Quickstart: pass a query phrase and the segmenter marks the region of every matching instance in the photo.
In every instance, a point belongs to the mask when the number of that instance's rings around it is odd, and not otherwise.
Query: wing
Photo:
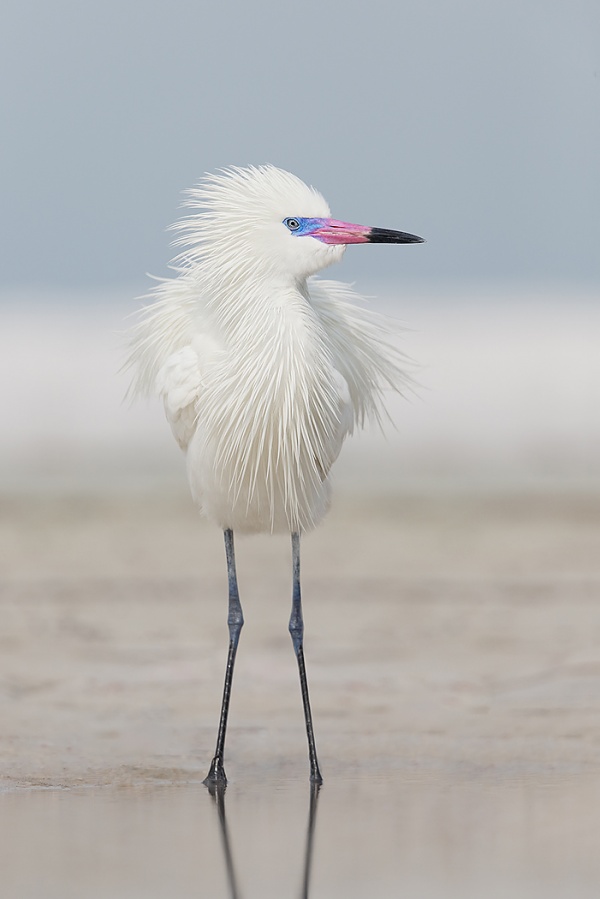
[[[410,361],[398,348],[396,340],[399,328],[395,322],[365,307],[363,298],[349,286],[340,282],[324,280],[313,277],[308,280],[309,299],[320,319],[327,334],[335,366],[346,384],[352,418],[352,426],[346,425],[346,433],[351,433],[354,425],[362,428],[368,418],[381,424],[385,413],[383,393],[388,388],[403,394],[411,385],[412,379],[408,372]]]
[[[199,359],[197,353],[192,346],[187,346],[170,356],[160,370],[156,379],[156,391],[163,400],[166,416],[176,440],[182,449],[186,449],[196,429],[197,415],[197,404],[201,394],[201,381]]]
[[[136,313],[137,320],[129,332],[129,354],[123,369],[131,369],[134,376],[127,395],[134,397],[139,395],[148,396],[156,393],[156,380],[159,372],[173,354],[192,344],[194,333],[194,315],[198,302],[198,295],[189,279],[182,276],[174,279],[159,279],[150,295],[142,299],[151,300]]]
[[[191,278],[181,275],[177,278],[160,280],[149,298],[154,301],[140,309],[138,320],[130,331],[130,354],[124,366],[133,370],[133,379],[128,392],[130,396],[158,394],[162,398],[167,418],[179,445],[185,450],[196,428],[198,402],[202,393],[202,370],[215,349],[215,344],[202,330],[201,320],[203,304],[196,285]]]

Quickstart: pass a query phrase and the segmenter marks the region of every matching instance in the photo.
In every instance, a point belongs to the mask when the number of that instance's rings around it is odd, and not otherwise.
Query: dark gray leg
[[[244,622],[239,596],[235,565],[233,531],[229,529],[224,531],[227,564],[229,591],[228,620],[229,634],[230,638],[219,727],[215,755],[211,763],[209,772],[204,781],[206,785],[227,783],[224,767],[224,749],[234,667],[235,660],[240,633]]]
[[[292,537],[293,571],[293,586],[292,609],[289,624],[289,628],[298,664],[308,743],[310,766],[311,771],[310,780],[316,784],[322,784],[323,780],[319,769],[314,736],[303,650],[303,641],[304,629],[302,611],[300,581],[300,536],[295,532]]]

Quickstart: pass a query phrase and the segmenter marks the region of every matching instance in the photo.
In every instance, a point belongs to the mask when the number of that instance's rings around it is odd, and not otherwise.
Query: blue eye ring
[[[300,221],[296,218],[292,217],[288,217],[283,220],[283,224],[292,232],[300,230],[301,225]]]

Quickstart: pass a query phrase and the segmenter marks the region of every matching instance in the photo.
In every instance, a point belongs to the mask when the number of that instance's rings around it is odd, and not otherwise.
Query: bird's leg
[[[207,786],[217,783],[223,784],[227,783],[224,767],[224,749],[235,659],[241,630],[244,622],[239,596],[235,564],[233,532],[230,528],[224,531],[226,553],[229,591],[228,619],[229,637],[229,646],[219,727],[215,755],[211,763],[209,772],[204,782]]]
[[[316,784],[322,784],[323,780],[319,768],[315,743],[303,649],[303,641],[304,629],[302,611],[300,581],[300,537],[298,533],[292,533],[293,572],[293,585],[292,608],[289,624],[289,629],[298,663],[299,674],[308,742],[309,756],[311,773],[310,780]]]

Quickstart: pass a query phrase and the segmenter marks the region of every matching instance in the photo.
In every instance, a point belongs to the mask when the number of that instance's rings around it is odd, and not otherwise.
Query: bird
[[[371,420],[381,424],[385,417],[384,391],[404,392],[410,380],[405,357],[398,349],[388,319],[368,307],[350,285],[317,277],[317,273],[341,260],[348,245],[369,243],[406,244],[424,243],[423,238],[403,231],[358,225],[334,219],[322,194],[291,173],[270,165],[224,168],[206,176],[185,194],[183,217],[172,226],[177,254],[171,263],[173,276],[156,280],[130,329],[127,365],[132,371],[131,394],[159,395],[175,439],[185,453],[191,497],[204,515],[223,530],[227,568],[229,645],[216,747],[205,782],[209,788],[227,785],[224,762],[226,734],[235,660],[244,619],[236,575],[234,534],[267,532],[291,534],[292,564],[292,604],[289,629],[298,666],[312,785],[323,783],[317,755],[304,656],[304,630],[300,578],[300,537],[319,523],[330,506],[330,472],[346,438]]]

